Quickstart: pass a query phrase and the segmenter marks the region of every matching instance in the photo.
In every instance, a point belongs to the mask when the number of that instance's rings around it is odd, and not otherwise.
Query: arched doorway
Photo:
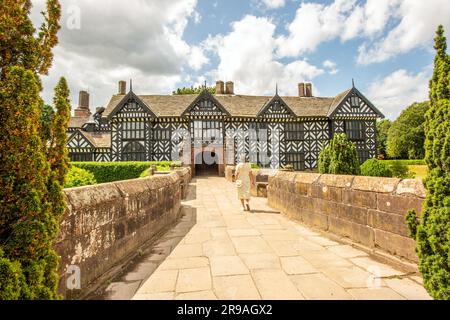
[[[219,162],[219,158],[215,151],[204,151],[197,153],[195,160],[195,169],[196,175],[217,175],[218,173],[219,168],[218,166]]]

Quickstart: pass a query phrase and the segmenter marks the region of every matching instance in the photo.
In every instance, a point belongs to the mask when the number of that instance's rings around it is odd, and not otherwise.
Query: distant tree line
[[[398,159],[423,159],[425,155],[425,150],[424,146],[425,140],[425,115],[430,106],[429,102],[414,103],[401,112],[400,116],[394,121],[385,119],[377,123],[377,151],[379,156],[383,158]]]
[[[211,87],[199,86],[196,87],[192,86],[191,87],[187,87],[179,88],[175,91],[172,92],[173,95],[180,95],[195,94],[199,94],[205,90],[212,94],[215,94],[216,90],[215,87]]]

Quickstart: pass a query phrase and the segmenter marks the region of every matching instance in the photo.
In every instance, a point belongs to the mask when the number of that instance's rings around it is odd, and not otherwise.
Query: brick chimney
[[[119,80],[118,87],[118,94],[121,95],[125,95],[126,93],[126,81],[121,80],[120,82]]]
[[[229,82],[226,82],[225,88],[226,92],[225,93],[230,95],[234,95],[234,83],[231,81],[227,81]]]
[[[89,117],[91,114],[89,107],[89,93],[85,91],[80,91],[79,94],[79,101],[78,108],[75,109],[75,117]]]
[[[216,81],[216,94],[224,94],[224,82],[219,80],[220,81]]]
[[[299,97],[305,97],[305,83],[299,83],[298,85]]]
[[[306,83],[305,92],[305,96],[307,97],[311,97],[313,96],[312,87],[312,83]]]

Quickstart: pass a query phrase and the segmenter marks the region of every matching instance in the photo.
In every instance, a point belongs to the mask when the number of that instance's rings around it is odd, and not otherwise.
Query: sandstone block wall
[[[415,241],[408,237],[408,231],[404,218],[408,210],[414,209],[420,214],[426,192],[420,180],[418,180],[337,175],[323,175],[312,173],[278,172],[275,176],[269,177],[268,196],[269,204],[291,218],[298,220],[304,223],[338,235],[350,238],[351,240],[372,248],[377,248],[410,261],[417,262],[417,256],[415,252]]]
[[[110,270],[119,263],[136,253],[140,246],[152,239],[179,218],[182,198],[187,191],[187,186],[191,177],[189,169],[185,168],[166,175],[157,175],[146,178],[109,183],[64,190],[68,205],[66,212],[60,224],[60,231],[55,248],[60,257],[60,293],[67,297],[73,297],[83,295],[93,282]],[[81,290],[68,290],[66,283],[73,266],[79,268],[81,279]]]

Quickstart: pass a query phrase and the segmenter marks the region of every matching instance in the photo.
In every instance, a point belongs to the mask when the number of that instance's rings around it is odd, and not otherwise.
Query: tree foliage
[[[403,110],[399,117],[393,122],[389,129],[386,147],[387,154],[390,158],[413,159],[424,159],[424,147],[425,135],[424,130],[425,114],[429,108],[429,102],[424,102],[422,103],[415,103]]]
[[[433,77],[430,83],[430,96],[431,106],[426,115],[425,132],[426,136],[425,145],[425,157],[429,170],[425,183],[427,194],[422,210],[422,216],[418,219],[415,212],[411,211],[407,214],[406,219],[412,235],[416,240],[419,259],[419,269],[423,276],[425,287],[433,298],[450,300],[450,177],[450,91],[448,79],[450,75],[450,58],[446,53],[446,40],[443,34],[443,27],[439,26],[435,40],[436,57]]]
[[[53,55],[51,50],[57,43],[57,33],[59,29],[60,5],[57,0],[47,0],[47,11],[44,15],[45,19],[37,35],[30,19],[31,1],[19,0],[4,0],[2,4],[2,12],[0,21],[0,164],[0,299],[59,299],[57,291],[58,281],[58,257],[53,249],[54,242],[57,235],[60,217],[65,207],[60,181],[64,171],[59,169],[64,166],[58,162],[63,158],[53,157],[54,161],[51,165],[49,161],[50,150],[62,142],[58,133],[60,129],[54,128],[54,121],[65,118],[60,107],[54,116],[45,113],[44,103],[39,96],[41,84],[38,74],[46,74],[51,65]],[[54,138],[54,146],[47,142]],[[46,116],[50,116],[51,127]]]
[[[194,94],[198,94],[202,93],[205,89],[205,87],[204,86],[200,86],[196,87],[190,86],[192,87],[187,87],[179,88],[175,91],[173,91],[172,95],[181,95]],[[206,87],[206,89],[209,93],[214,94],[215,94],[215,87]]]
[[[384,119],[378,122],[377,123],[377,154],[382,157],[386,159],[386,145],[388,136],[388,132],[392,124],[392,122],[388,119]]]
[[[44,20],[37,33],[29,16],[32,6],[31,0],[3,0],[1,8],[2,12],[0,16],[0,55],[0,68],[2,76],[9,66],[20,66],[37,74],[47,74],[51,66],[53,57],[52,49],[56,46],[58,42],[57,33],[60,28],[59,22],[61,14],[61,7],[58,0],[46,0],[47,9],[43,14]]]
[[[320,173],[358,175],[360,172],[360,166],[357,154],[356,147],[352,142],[348,140],[346,134],[335,134],[329,144],[329,145],[322,149],[319,156],[319,163],[318,165]]]

